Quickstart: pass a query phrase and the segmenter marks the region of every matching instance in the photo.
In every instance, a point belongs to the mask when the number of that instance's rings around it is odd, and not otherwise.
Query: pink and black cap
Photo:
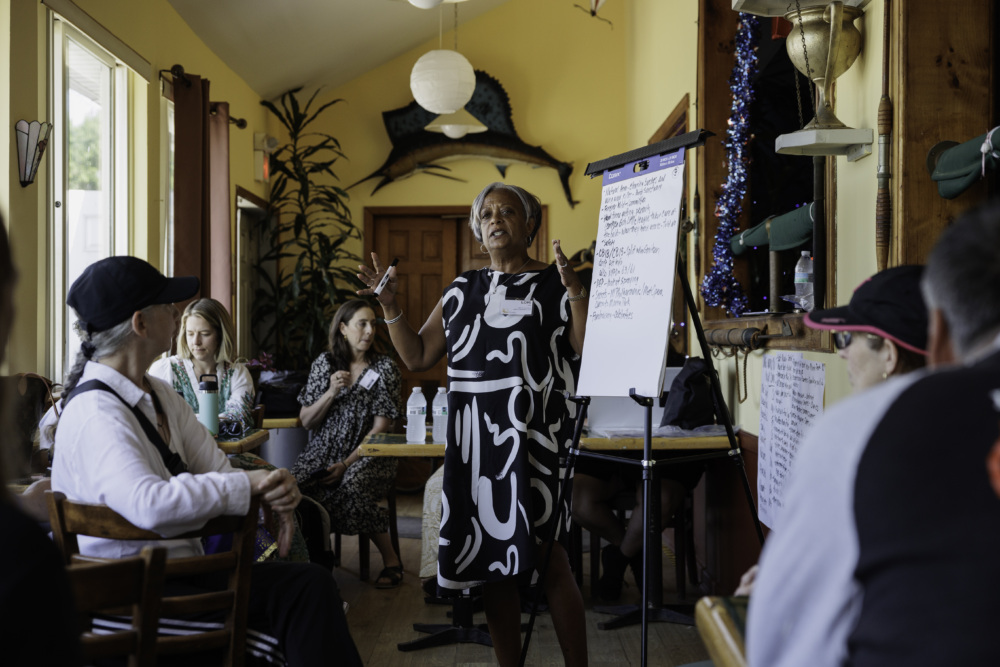
[[[927,340],[928,314],[920,289],[923,266],[907,265],[887,269],[876,274],[861,284],[855,291],[848,305],[808,313],[804,319],[808,327],[824,330],[855,331],[871,333],[893,341],[898,345],[919,354],[926,354]]]

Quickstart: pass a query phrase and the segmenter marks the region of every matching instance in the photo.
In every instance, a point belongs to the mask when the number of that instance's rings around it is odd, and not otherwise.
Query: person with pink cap
[[[834,343],[840,357],[846,361],[849,381],[854,391],[864,390],[891,376],[902,374],[926,366],[928,313],[921,294],[920,282],[923,274],[923,266],[906,265],[883,270],[863,282],[855,291],[848,305],[824,310],[815,310],[805,316],[805,324],[811,328],[834,331]]]

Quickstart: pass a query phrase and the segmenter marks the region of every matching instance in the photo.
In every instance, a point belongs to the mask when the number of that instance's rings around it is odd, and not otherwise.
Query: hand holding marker
[[[389,278],[389,271],[397,265],[399,261],[398,258],[394,258],[389,267],[387,268],[385,273],[373,291],[373,295],[378,297],[385,286],[388,282]]]

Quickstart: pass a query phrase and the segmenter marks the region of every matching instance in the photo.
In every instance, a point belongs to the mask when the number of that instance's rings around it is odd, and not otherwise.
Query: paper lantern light
[[[457,51],[440,49],[427,52],[416,62],[411,73],[410,84],[414,98],[421,107],[435,114],[451,114],[463,108],[471,98],[476,85],[475,73],[470,62]]]
[[[430,131],[439,132],[452,139],[459,139],[470,133],[478,133],[488,131],[487,127],[480,122],[464,108],[452,114],[440,115],[423,129]]]

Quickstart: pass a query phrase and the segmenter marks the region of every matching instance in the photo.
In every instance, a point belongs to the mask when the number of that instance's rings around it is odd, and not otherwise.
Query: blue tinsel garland
[[[728,167],[728,174],[715,210],[718,223],[713,251],[715,264],[703,280],[701,291],[708,305],[723,308],[737,318],[748,309],[748,300],[739,283],[733,275],[733,257],[730,247],[730,239],[738,230],[738,224],[747,187],[750,137],[749,124],[749,111],[753,98],[752,81],[756,75],[758,64],[756,52],[758,19],[755,15],[741,13],[735,41],[735,64],[729,81],[732,94],[732,106],[724,145]]]

